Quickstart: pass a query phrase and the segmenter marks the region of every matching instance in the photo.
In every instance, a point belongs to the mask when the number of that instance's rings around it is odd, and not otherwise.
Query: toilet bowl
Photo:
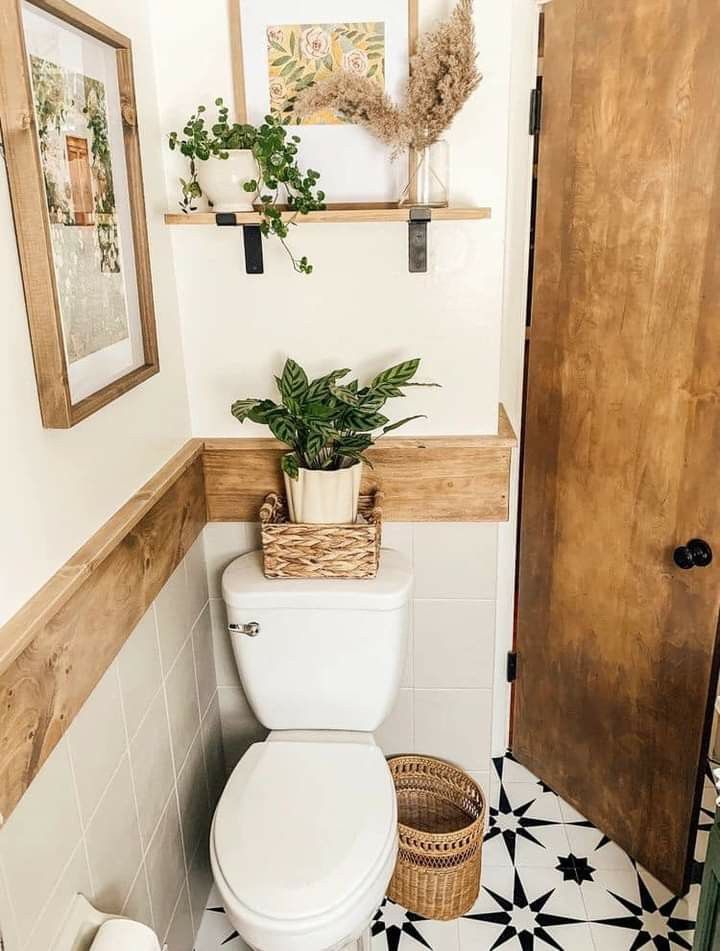
[[[412,574],[408,561],[398,552],[386,550],[376,579],[366,581],[266,580],[259,552],[241,557],[227,568],[222,579],[233,650],[245,691],[258,719],[272,731],[265,742],[253,744],[236,766],[221,797],[213,820],[210,848],[213,873],[228,917],[242,938],[256,951],[337,951],[367,937],[369,925],[390,881],[397,854],[397,805],[391,774],[373,733],[392,709],[399,687],[407,645]]]
[[[256,744],[247,752],[232,775],[216,813],[211,834],[211,859],[214,876],[228,917],[249,945],[262,951],[312,951],[344,947],[360,936],[381,902],[393,870],[397,852],[396,802],[392,781],[383,755],[370,736],[356,735],[330,741],[322,733],[301,735],[273,733],[267,742]]]

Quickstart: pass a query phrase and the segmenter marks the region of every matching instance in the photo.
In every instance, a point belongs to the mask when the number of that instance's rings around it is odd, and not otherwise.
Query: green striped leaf
[[[260,400],[255,399],[236,400],[231,407],[231,414],[242,423],[250,416],[251,411],[260,404]]]
[[[294,480],[298,479],[299,469],[298,459],[295,453],[286,453],[281,460],[281,470]]]
[[[329,386],[330,394],[343,403],[350,406],[357,406],[359,402],[357,395],[348,388],[333,384]]]
[[[306,397],[309,385],[307,376],[304,370],[293,360],[288,358],[285,363],[279,386],[283,398],[289,397],[301,403]]]
[[[314,380],[310,384],[306,396],[306,401],[311,402],[317,400],[329,392],[329,387],[345,376],[350,373],[350,369],[339,369],[333,371],[327,375]]]
[[[396,386],[400,386],[409,382],[416,373],[420,363],[420,359],[413,359],[399,364],[389,368],[374,378],[371,384],[371,389],[377,389],[377,387],[388,383]]]
[[[423,418],[428,418],[423,414],[418,414],[404,419],[390,425],[383,427],[383,433],[386,434],[397,429],[416,419]]]

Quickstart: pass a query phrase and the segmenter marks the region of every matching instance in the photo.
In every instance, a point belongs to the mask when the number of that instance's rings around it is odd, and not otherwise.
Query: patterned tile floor
[[[674,896],[582,816],[509,756],[495,760],[489,824],[483,852],[482,890],[475,906],[461,920],[447,923],[426,920],[387,900],[378,911],[373,926],[373,951],[495,951],[622,951],[691,949],[702,874],[702,865],[715,810],[716,791],[708,774],[699,823],[699,834],[690,892],[682,899]],[[196,942],[196,951],[245,951],[246,947],[228,921],[215,893],[211,895]]]

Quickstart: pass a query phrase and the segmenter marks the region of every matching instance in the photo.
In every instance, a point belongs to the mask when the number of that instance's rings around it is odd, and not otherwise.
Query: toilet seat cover
[[[256,743],[245,755],[232,774],[216,812],[213,829],[213,847],[218,869],[240,904],[264,918],[295,920],[324,914],[356,892],[386,856],[396,837],[396,802],[392,779],[381,750],[376,745],[332,742],[277,742]]]

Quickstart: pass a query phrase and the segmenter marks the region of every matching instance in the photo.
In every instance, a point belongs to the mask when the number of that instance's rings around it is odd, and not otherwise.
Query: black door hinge
[[[517,677],[517,673],[518,657],[517,652],[508,652],[507,657],[507,682],[512,683],[516,681]]]
[[[531,91],[530,108],[529,135],[534,136],[539,134],[541,130],[542,114],[542,90],[539,86]]]

